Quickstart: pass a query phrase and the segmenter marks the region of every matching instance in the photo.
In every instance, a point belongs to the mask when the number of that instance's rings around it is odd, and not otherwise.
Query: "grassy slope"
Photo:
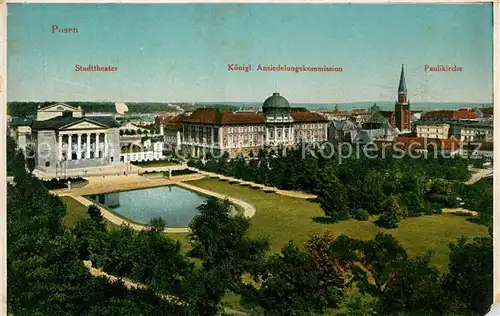
[[[73,198],[69,196],[62,196],[61,199],[67,206],[67,211],[65,216],[63,219],[63,225],[70,229],[74,227],[76,223],[88,217],[87,212],[87,208],[79,202]],[[106,224],[108,228],[113,227],[117,227],[117,224],[112,223],[105,219]]]
[[[189,182],[190,184],[238,198],[253,204],[257,208],[257,213],[251,220],[250,235],[255,236],[268,234],[271,242],[273,252],[278,252],[291,238],[298,244],[305,242],[310,234],[328,230],[338,235],[343,233],[355,238],[370,239],[378,232],[388,232],[394,235],[411,256],[424,254],[429,249],[434,250],[433,263],[441,271],[446,271],[449,253],[448,244],[460,236],[482,236],[487,235],[487,229],[483,226],[469,222],[463,217],[450,214],[418,217],[405,219],[400,223],[399,228],[392,230],[380,229],[373,224],[373,218],[368,221],[355,221],[351,220],[333,224],[323,224],[312,221],[314,217],[320,217],[324,215],[319,205],[302,199],[283,196],[272,193],[267,193],[247,187],[243,187],[211,179],[203,179]],[[71,197],[61,197],[69,208],[63,222],[66,227],[72,227],[80,220],[86,217],[86,208]],[[188,239],[188,234],[182,233],[166,233],[167,236],[181,243],[183,252],[187,252],[191,248]],[[229,292],[224,299],[224,305],[239,310],[245,310],[239,303],[239,296]],[[196,265],[201,263],[195,260]]]
[[[460,236],[483,236],[487,235],[486,227],[468,222],[464,217],[448,214],[442,215],[424,216],[416,218],[409,218],[402,221],[397,229],[390,230],[378,228],[373,223],[373,218],[368,221],[358,221],[352,220],[331,224],[316,223],[312,218],[324,216],[323,212],[318,204],[301,199],[284,196],[272,193],[265,193],[259,190],[210,179],[203,179],[189,182],[190,184],[238,198],[253,204],[257,210],[256,214],[251,220],[250,235],[255,236],[267,234],[271,242],[272,251],[277,252],[291,239],[298,244],[304,243],[308,238],[310,234],[328,230],[336,235],[345,234],[354,238],[369,239],[379,232],[388,232],[398,239],[410,256],[422,255],[429,249],[434,250],[433,263],[440,271],[445,271],[447,267],[449,251],[448,244]],[[176,235],[171,235],[172,238],[180,238]]]

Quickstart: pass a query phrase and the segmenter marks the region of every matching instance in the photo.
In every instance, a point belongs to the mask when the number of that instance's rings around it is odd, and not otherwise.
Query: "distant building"
[[[493,120],[487,115],[493,115],[492,110],[485,110],[486,115],[478,109],[461,108],[456,110],[448,110],[432,111],[423,113],[421,119],[417,124],[417,135],[419,127],[421,131],[428,130],[431,132],[436,131],[437,127],[441,127],[440,131],[443,133],[439,134],[445,139],[445,129],[449,130],[448,135],[446,138],[452,136],[461,141],[488,142],[493,142]],[[420,137],[424,137],[424,133],[420,133]]]
[[[182,129],[182,123],[181,121],[183,117],[187,117],[187,115],[183,116],[183,114],[178,114],[174,116],[157,116],[155,122],[157,129],[157,134],[164,136],[164,143],[166,147],[166,150],[175,151],[175,152],[180,150],[182,145],[181,133]]]
[[[190,155],[199,157],[210,151],[215,153],[228,152],[232,158],[239,154],[246,156],[252,153],[257,154],[259,150],[265,146],[272,148],[285,147],[293,147],[301,142],[308,143],[315,143],[327,140],[327,134],[328,120],[321,114],[302,108],[292,108],[287,100],[278,93],[275,93],[264,101],[261,112],[246,113],[242,112],[224,112],[214,108],[198,108],[189,115],[180,115],[173,119],[165,120],[157,117],[158,130],[163,131],[165,142],[179,146]]]
[[[430,122],[422,121],[416,123],[416,136],[424,138],[435,138],[444,139],[449,138],[450,134],[450,124],[442,122]]]
[[[445,139],[439,138],[412,137],[397,137],[394,141],[399,149],[402,149],[410,151],[427,151],[431,150],[450,151],[461,151],[464,146],[464,142],[458,140],[453,137]]]
[[[120,155],[119,123],[111,116],[99,116],[85,117],[80,107],[76,108],[63,103],[57,103],[37,110],[36,119],[18,118],[13,119],[10,125],[10,135],[14,137],[19,147],[25,151],[28,146],[34,150],[35,154],[36,168],[47,170],[61,170],[61,168],[78,168],[105,165],[118,162]]]
[[[482,117],[473,110],[466,108],[461,108],[457,110],[444,110],[432,111],[426,112],[421,115],[421,120],[426,121],[448,121],[453,120],[451,121],[468,120],[478,120]]]
[[[480,142],[493,142],[493,121],[486,122],[476,121],[462,121],[460,122],[454,122],[451,124],[452,134],[458,139],[463,141]]]
[[[331,142],[351,142],[353,133],[356,133],[362,129],[361,125],[357,124],[350,120],[346,119],[341,120],[337,119],[331,119],[328,129],[328,140]]]
[[[404,66],[403,64],[401,71],[400,79],[398,89],[398,99],[395,105],[394,117],[395,121],[395,125],[401,133],[408,133],[411,131],[410,122],[411,124],[410,117],[411,116],[410,109],[410,103],[407,97],[407,90],[404,72]]]

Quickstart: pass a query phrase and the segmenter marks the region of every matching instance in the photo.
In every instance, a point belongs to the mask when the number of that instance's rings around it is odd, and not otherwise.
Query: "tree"
[[[248,291],[245,294],[246,299],[250,301],[255,302],[263,308],[266,315],[303,315],[314,312],[322,312],[328,305],[328,298],[333,294],[329,292],[332,288],[322,286],[322,281],[318,272],[313,266],[309,256],[304,252],[302,252],[291,242],[281,250],[281,254],[277,254],[272,256],[265,265],[260,274],[258,279],[261,283],[261,286]]]
[[[26,156],[27,154],[26,162],[26,166],[30,173],[32,173],[35,169],[36,166],[35,153],[34,149],[30,146],[27,146],[26,149]]]
[[[390,211],[385,211],[385,212],[381,214],[377,220],[375,222],[376,225],[380,227],[390,229],[397,228],[398,226],[399,221],[398,217],[394,212]]]
[[[411,315],[443,315],[445,311],[445,306],[444,301],[445,293],[441,286],[441,278],[439,272],[436,268],[430,266],[431,252],[428,252],[427,255],[407,260],[402,267],[394,282],[390,284],[384,294],[380,299],[381,311],[384,314],[399,312],[409,313]]]
[[[471,240],[464,238],[459,238],[456,243],[450,244],[450,252],[449,272],[444,276],[443,289],[447,295],[447,300],[450,304],[449,309],[453,312],[458,314],[463,313],[470,315],[484,315],[488,310],[492,302],[493,290],[493,238],[489,236],[487,237],[477,237]]]
[[[199,213],[192,221],[190,225],[191,230],[190,239],[193,248],[190,252],[190,256],[202,259],[202,267],[194,272],[196,277],[187,279],[187,285],[199,291],[200,298],[193,298],[191,294],[187,296],[197,311],[206,309],[205,315],[215,315],[225,292],[230,291],[238,292],[243,288],[242,281],[243,273],[253,271],[263,260],[265,253],[269,248],[269,243],[266,238],[259,238],[253,239],[246,236],[249,226],[249,220],[240,215],[232,216],[231,211],[231,205],[228,200],[221,201],[215,198],[210,198],[199,207]],[[206,283],[211,281],[215,283]]]
[[[62,225],[62,218],[66,211],[65,206],[59,197],[49,194],[40,181],[27,173],[24,164],[18,164],[15,173],[23,178],[15,180],[16,185],[7,185],[7,215],[8,229],[7,262],[9,269],[7,279],[9,289],[8,310],[14,315],[52,315],[57,316],[76,315],[101,316],[124,315],[128,316],[137,315],[186,315],[186,310],[184,306],[172,304],[159,298],[150,290],[137,289],[133,290],[127,289],[122,282],[111,282],[102,277],[93,277],[78,256],[76,237]],[[95,225],[94,219],[84,220],[90,225]],[[137,243],[134,247],[141,247]],[[160,264],[158,269],[163,269]],[[178,268],[174,264],[173,269]]]
[[[344,220],[350,218],[349,209],[349,202],[347,192],[344,185],[342,185],[338,179],[334,179],[322,184],[318,197],[320,205],[324,211],[326,216],[328,216],[334,220]]]
[[[7,170],[7,174],[8,176],[12,176],[14,175],[15,163],[14,164],[16,153],[16,144],[15,140],[11,137],[7,135],[6,144],[6,152]]]
[[[161,217],[157,217],[151,219],[148,226],[150,227],[150,229],[162,232],[165,230],[166,226],[166,222]]]
[[[90,248],[100,249],[105,238],[106,232],[106,225],[104,219],[98,206],[92,204],[87,209],[87,214],[91,217],[80,221],[78,221],[72,231],[76,238],[75,243],[80,259],[84,260],[88,260],[90,256]]]
[[[87,213],[92,221],[96,224],[99,229],[99,230],[104,231],[106,230],[105,225],[105,221],[100,209],[97,205],[93,204],[87,208]]]
[[[396,278],[407,258],[406,252],[390,234],[378,233],[374,239],[359,243],[360,247],[359,261],[360,265],[353,265],[353,269],[355,273],[355,277],[361,290],[381,297],[396,279]]]
[[[190,273],[192,269],[192,264],[187,261],[180,251],[180,245],[178,241],[174,241],[166,237],[162,230],[155,229],[136,231],[127,226],[120,226],[119,228],[113,229],[106,234],[106,238],[102,244],[94,246],[90,244],[90,258],[95,264],[106,272],[116,276],[124,276],[145,284],[153,290],[159,292],[178,291],[181,285],[181,281],[183,277]]]
[[[187,303],[188,309],[193,315],[200,315],[211,316],[220,315],[221,308],[220,304],[228,288],[231,287],[231,282],[230,277],[227,272],[221,267],[217,267],[212,269],[204,269],[206,268],[197,269],[185,278],[183,289],[184,289],[182,296]]]
[[[342,252],[338,251],[339,247],[335,245],[336,239],[330,232],[312,235],[304,247],[306,252],[310,259],[312,268],[318,273],[318,278],[321,280],[319,284],[319,290],[331,295],[325,297],[329,307],[336,307],[343,295],[346,288],[352,279],[352,274],[350,270],[351,266],[351,262],[344,257]]]

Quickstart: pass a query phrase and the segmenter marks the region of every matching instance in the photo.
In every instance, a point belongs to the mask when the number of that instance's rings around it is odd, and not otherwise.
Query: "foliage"
[[[6,162],[7,176],[13,176],[14,174],[15,167],[14,160],[15,162],[16,148],[16,144],[15,140],[11,137],[7,135],[6,144]]]
[[[351,212],[352,218],[357,219],[355,220],[365,221],[369,219],[370,215],[365,209],[359,208],[357,209],[356,209]]]
[[[359,316],[376,315],[377,311],[377,299],[369,294],[363,294],[354,286],[349,289],[344,298],[341,302],[338,310],[332,314],[335,316]]]
[[[245,293],[247,299],[258,303],[265,311],[265,315],[303,315],[314,312],[322,312],[331,302],[335,302],[340,298],[337,287],[324,285],[319,272],[313,267],[311,259],[307,253],[300,251],[292,242],[282,249],[281,254],[272,255],[268,260],[259,274],[260,288],[253,287]]]
[[[106,229],[106,225],[101,213],[100,208],[93,204],[87,208],[87,213],[90,218],[79,221],[72,230],[73,234],[77,237],[75,243],[80,259],[84,260],[88,260],[90,255],[89,248],[91,244],[99,245],[100,247],[105,237]]]
[[[26,164],[27,168],[31,174],[34,171],[36,166],[35,153],[34,149],[30,146],[27,146],[26,149],[26,156],[27,156],[26,160]]]
[[[396,214],[391,211],[387,211],[383,213],[379,216],[379,217],[375,222],[376,225],[380,227],[390,229],[397,228],[399,220],[397,214]]]
[[[179,242],[168,239],[163,233],[163,229],[155,229],[136,231],[127,226],[122,226],[116,229],[112,229],[106,234],[102,243],[89,245],[90,258],[96,265],[111,275],[127,277],[147,285],[155,291],[159,292],[178,291],[183,277],[192,270],[192,266],[180,252],[180,246]],[[157,225],[158,221],[153,221],[152,226]]]
[[[429,266],[430,262],[431,254],[430,251],[427,255],[407,260],[402,267],[393,283],[387,289],[384,294],[380,299],[381,311],[384,314],[392,313],[397,311],[410,313],[412,315],[443,315],[445,310],[444,305],[444,299],[445,293],[441,286],[439,272],[434,268]]]
[[[142,113],[146,114],[164,112],[173,112],[178,111],[178,105],[187,111],[191,111],[201,106],[200,104],[194,105],[183,103],[162,103],[156,102],[152,103],[148,102],[127,102],[128,112],[129,115],[133,113]],[[45,107],[57,103],[56,101],[47,101],[45,102],[8,102],[8,115],[15,117],[27,117],[36,115],[37,107]],[[115,113],[115,106],[114,102],[100,102],[78,101],[65,101],[66,104],[76,107],[80,106],[84,112],[94,112]],[[238,108],[234,106],[223,104],[211,104],[206,106],[208,106],[222,110],[233,111]]]
[[[358,242],[358,264],[353,265],[353,271],[361,291],[369,293],[378,296],[382,296],[395,280],[407,258],[406,252],[390,234],[378,233],[374,239],[362,242]]]
[[[324,158],[319,148],[315,147],[304,151],[301,145],[294,149],[282,149],[272,150],[262,147],[255,158],[246,159],[241,156],[231,159],[227,156],[219,159],[207,157],[206,161],[191,159],[187,164],[200,169],[288,190],[300,190],[318,195],[318,200],[326,215],[335,221],[356,218],[364,219],[367,215],[358,213],[358,209],[364,209],[371,215],[386,213],[382,218],[382,223],[386,227],[396,227],[396,222],[408,216],[416,216],[438,212],[443,207],[457,207],[457,197],[451,188],[455,182],[462,182],[471,175],[467,167],[467,159],[460,158],[426,157],[416,158],[404,157],[400,159],[381,156],[373,159],[354,153],[348,157],[338,157],[339,153],[334,152],[332,158]]]
[[[8,268],[7,283],[9,289],[8,304],[8,312],[17,315],[52,315],[56,316],[79,315],[171,315],[185,315],[183,308],[161,300],[150,291],[140,290],[128,290],[121,282],[111,283],[108,279],[92,277],[79,258],[75,236],[62,226],[62,218],[65,213],[65,206],[58,197],[49,194],[41,182],[27,173],[24,165],[17,165],[15,185],[8,184],[7,193],[7,217],[8,231],[7,264]]]
[[[78,183],[85,183],[89,181],[83,178],[79,177],[73,178],[69,177],[67,178],[58,179],[54,178],[50,180],[46,180],[42,182],[44,187],[48,189],[49,190],[53,190],[67,188],[68,186],[68,181],[70,181],[72,186]]]
[[[451,255],[450,253],[449,273],[445,274],[443,284],[447,299],[450,304],[449,309],[457,314],[480,315],[484,315],[488,310],[492,302],[493,292],[493,241],[492,237],[477,237],[471,240],[464,238],[457,240],[457,242],[450,245]]]
[[[242,274],[253,270],[255,266],[260,264],[269,246],[268,240],[264,238],[252,239],[246,236],[249,225],[249,220],[240,215],[231,215],[231,205],[228,200],[221,201],[215,198],[210,198],[199,207],[199,213],[192,221],[190,225],[191,230],[190,239],[193,248],[189,254],[202,260],[202,267],[198,269],[187,279],[185,288],[189,288],[189,295],[185,294],[195,312],[204,310],[204,315],[216,315],[221,301],[226,291],[240,291],[242,284]]]
[[[342,252],[338,251],[341,247],[339,247],[341,240],[338,241],[332,234],[325,232],[326,233],[312,235],[308,242],[304,246],[306,252],[310,259],[312,268],[318,273],[320,281],[319,288],[325,291],[327,288],[336,289],[332,298],[328,300],[328,306],[332,307],[337,306],[339,297],[342,297],[344,289],[348,286],[353,276],[350,270],[352,263],[349,259],[342,255]]]

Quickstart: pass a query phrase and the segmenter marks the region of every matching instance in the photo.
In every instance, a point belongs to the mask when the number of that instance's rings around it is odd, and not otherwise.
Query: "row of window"
[[[258,132],[263,132],[264,130],[264,126],[242,126],[238,127],[228,127],[228,133],[239,133]]]
[[[266,126],[240,126],[238,127],[228,127],[228,133],[234,133],[263,132],[265,127]],[[324,128],[324,124],[296,124],[295,123],[294,128],[301,129],[320,129]],[[272,126],[269,130],[273,130]]]

